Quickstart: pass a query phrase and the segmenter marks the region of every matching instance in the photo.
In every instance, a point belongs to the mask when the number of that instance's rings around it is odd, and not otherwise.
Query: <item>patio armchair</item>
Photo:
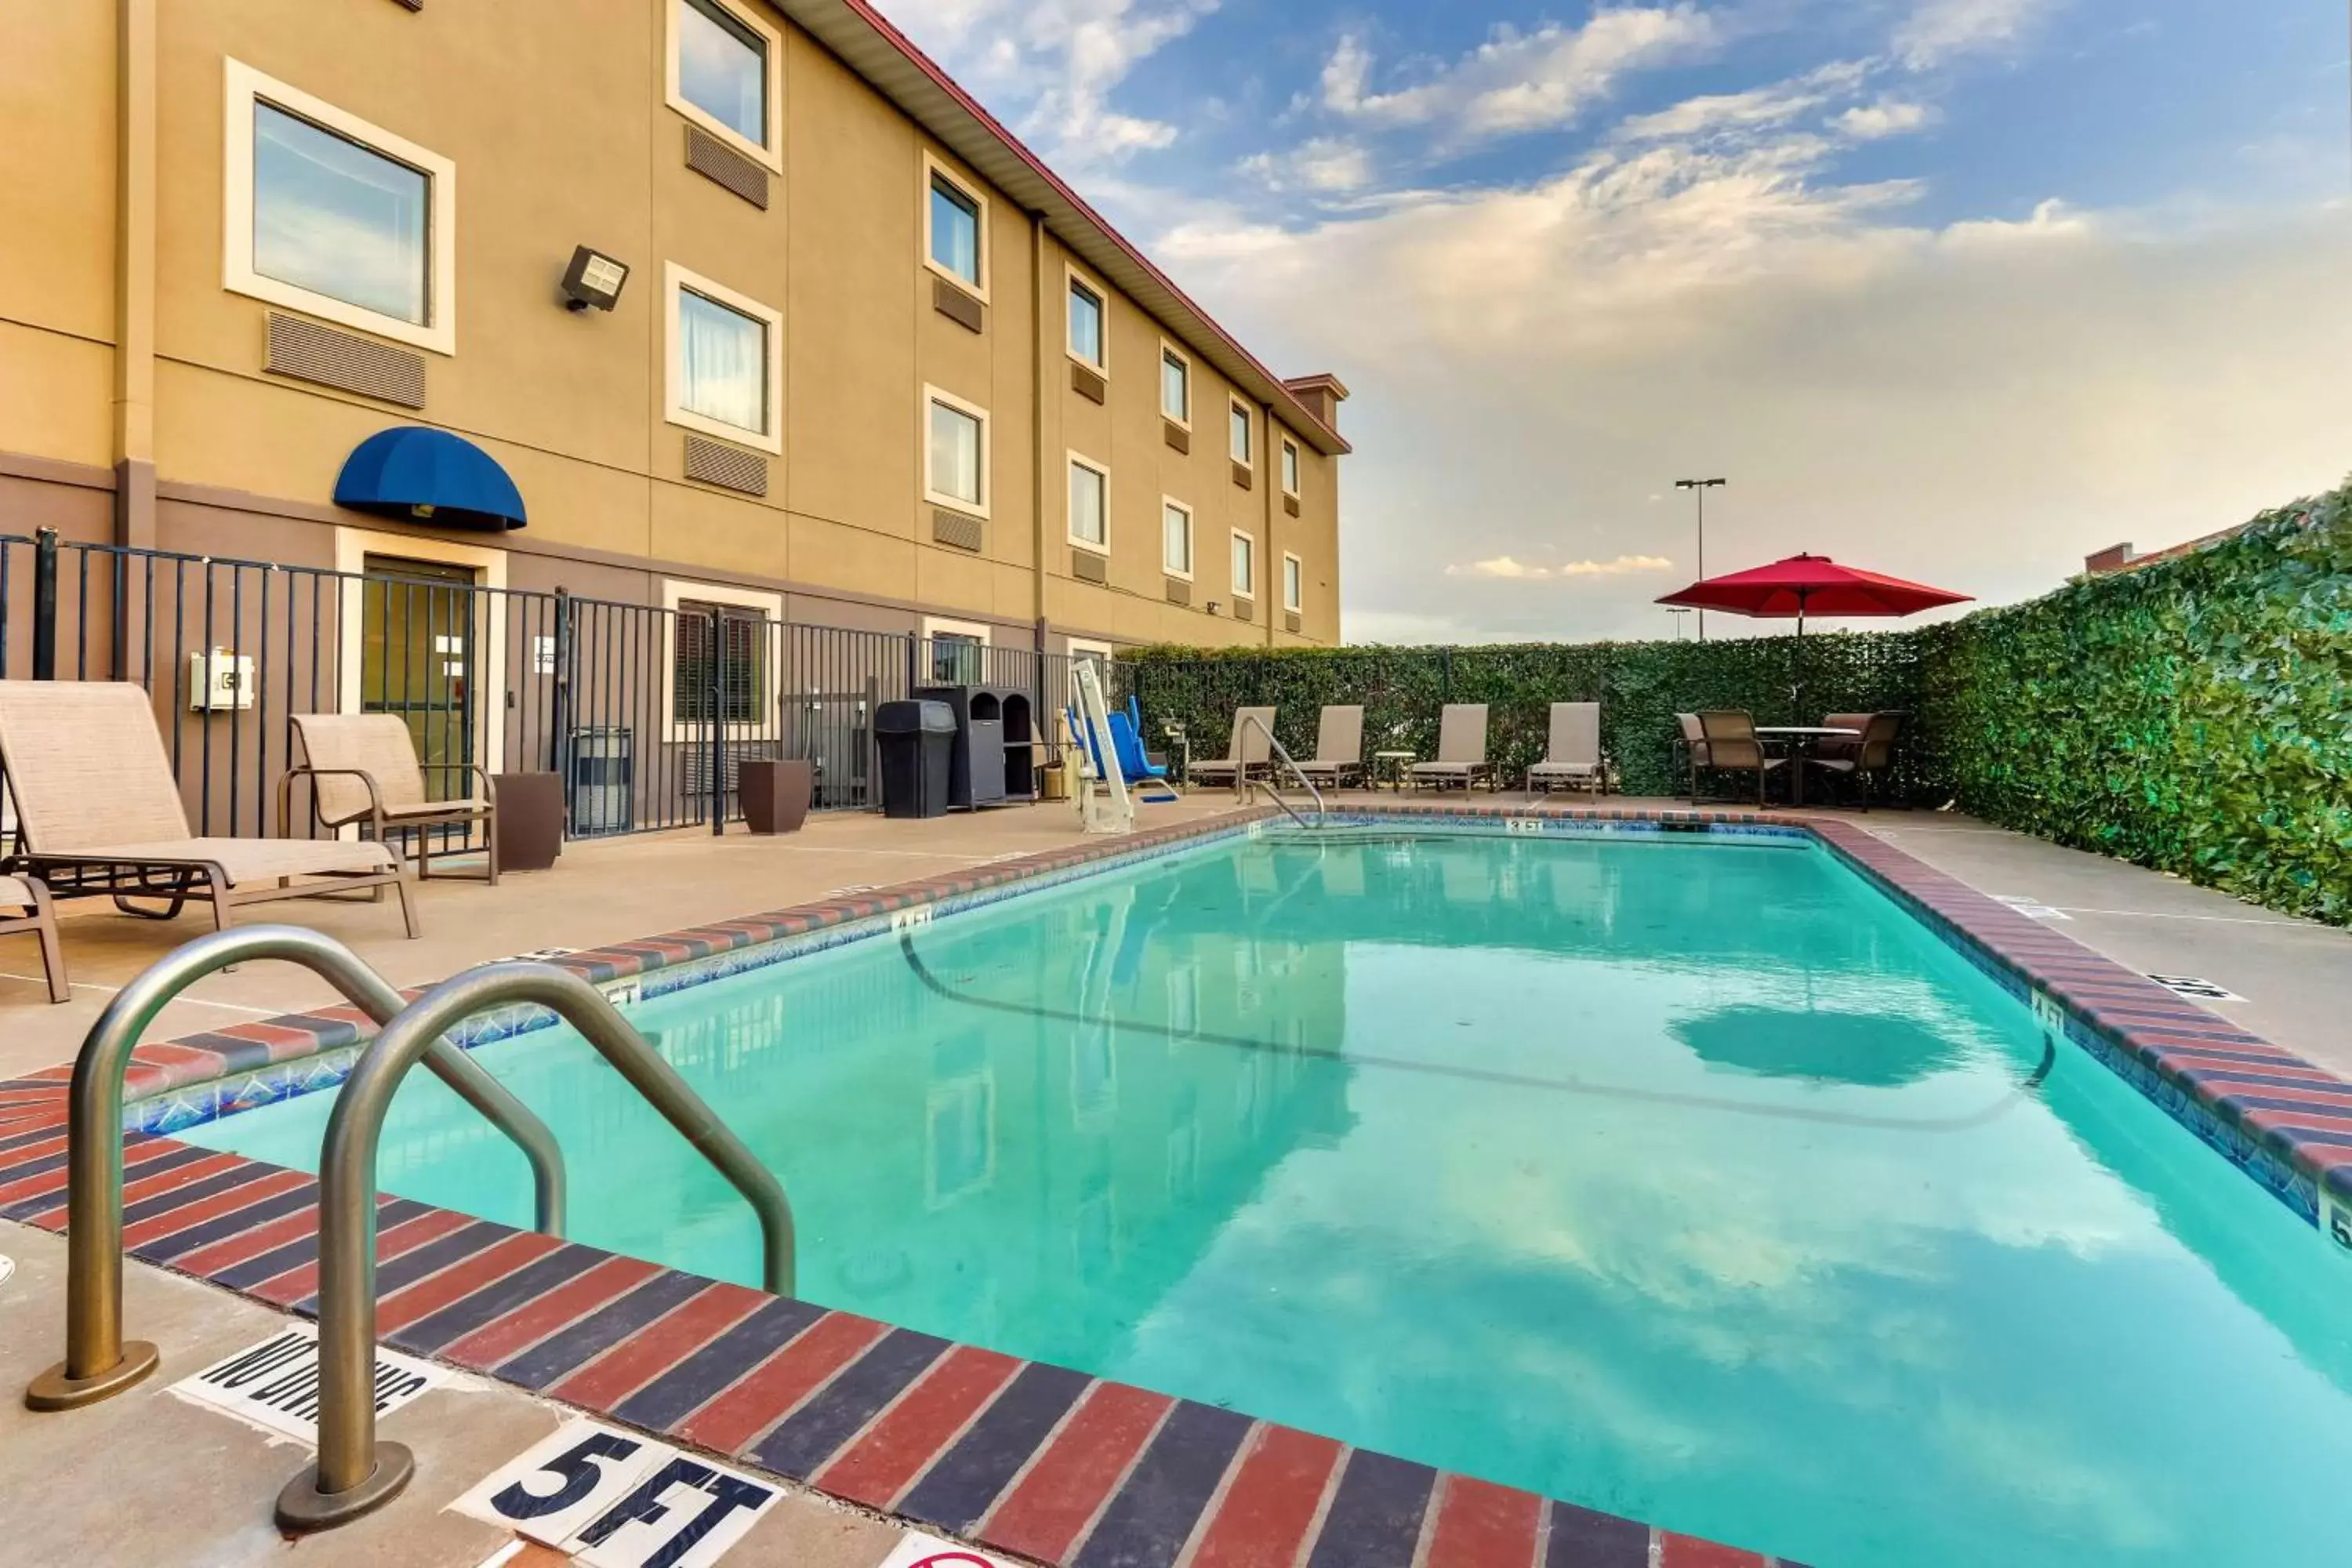
[[[1297,770],[1319,787],[1344,788],[1351,782],[1360,787],[1365,783],[1366,772],[1362,757],[1363,708],[1360,705],[1325,705],[1320,710],[1315,757],[1297,761]]]
[[[1237,784],[1244,780],[1264,776],[1269,770],[1271,752],[1268,739],[1277,711],[1274,706],[1236,708],[1225,758],[1191,760],[1186,783],[1225,783]],[[1253,716],[1259,721],[1255,726],[1244,721]]]
[[[1901,731],[1903,715],[1896,713],[1879,713],[1865,716],[1851,715],[1864,719],[1862,736],[1843,753],[1817,754],[1807,759],[1808,765],[1818,767],[1833,778],[1849,780],[1864,811],[1870,810],[1874,781],[1892,767],[1895,744]]]
[[[471,852],[473,826],[480,824],[486,861],[484,880],[495,887],[499,874],[495,785],[487,772],[473,763],[421,763],[407,721],[397,714],[312,714],[290,716],[306,761],[279,776],[278,796],[281,832],[293,834],[292,792],[297,780],[309,782],[313,814],[319,826],[332,830],[355,826],[363,838],[388,845],[396,832],[408,840],[420,880],[430,879],[432,858]],[[429,799],[425,773],[467,774],[478,793],[449,799]],[[458,843],[451,848],[446,835],[457,828]]]
[[[1697,774],[1706,764],[1707,747],[1698,715],[1694,712],[1680,712],[1675,715],[1679,728],[1678,739],[1684,749],[1688,783],[1687,796],[1695,802],[1698,797]]]
[[[1877,715],[1870,712],[1828,714],[1822,721],[1823,728],[1855,731],[1853,736],[1823,736],[1817,739],[1810,753],[1811,760],[1822,761],[1852,757],[1861,749],[1864,736]]]
[[[1491,790],[1498,786],[1495,768],[1486,759],[1488,704],[1446,704],[1442,710],[1437,759],[1412,764],[1410,773],[1416,788],[1443,788],[1456,784],[1466,792],[1476,781],[1484,779]]]
[[[37,939],[50,1002],[62,1005],[70,995],[53,901],[46,886],[35,878],[0,876],[0,934],[34,934]],[[14,914],[5,913],[9,910],[21,911]]]
[[[1715,710],[1697,714],[1706,758],[1705,768],[1715,773],[1754,773],[1758,805],[1763,805],[1768,776],[1787,765],[1787,759],[1769,756],[1756,732],[1750,713],[1737,710]]]
[[[1531,795],[1540,788],[1547,793],[1560,785],[1576,785],[1602,795],[1607,789],[1601,746],[1601,704],[1597,702],[1565,702],[1550,704],[1549,742],[1546,759],[1528,769],[1525,788]]]
[[[356,841],[200,837],[193,833],[147,691],[132,682],[0,680],[0,769],[16,812],[16,843],[9,868],[37,876],[57,898],[108,896],[123,913],[158,920],[174,919],[192,897],[210,902],[216,930],[228,927],[233,909],[253,903],[368,891],[377,902],[389,889],[399,900],[407,936],[421,934],[398,860],[384,845]],[[141,908],[132,900],[161,900],[163,910]]]

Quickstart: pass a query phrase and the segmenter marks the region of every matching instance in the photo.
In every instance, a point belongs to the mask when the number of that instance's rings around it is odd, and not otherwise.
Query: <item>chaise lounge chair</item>
[[[0,770],[16,806],[17,845],[11,866],[38,875],[58,898],[110,896],[123,912],[153,919],[173,919],[191,897],[209,900],[216,929],[226,929],[236,906],[370,889],[379,901],[387,888],[398,897],[408,937],[420,931],[397,861],[387,846],[362,841],[263,839],[194,836],[146,692],[134,683],[0,680]],[[161,911],[137,908],[132,899],[164,900]]]
[[[1366,779],[1362,754],[1363,708],[1360,705],[1327,705],[1320,710],[1315,758],[1297,761],[1298,771],[1320,787],[1345,788],[1351,782],[1360,788]]]
[[[1491,789],[1496,787],[1496,775],[1492,764],[1486,761],[1488,708],[1487,704],[1446,704],[1442,710],[1438,755],[1434,761],[1413,763],[1409,772],[1417,789],[1457,784],[1466,792],[1476,780],[1484,779]]]
[[[1244,779],[1263,776],[1268,770],[1271,753],[1268,740],[1277,710],[1270,706],[1236,708],[1226,757],[1220,759],[1194,759],[1189,763],[1188,784],[1228,783],[1237,785]],[[1258,721],[1255,726],[1244,721],[1253,716]]]
[[[406,721],[394,713],[293,715],[290,721],[300,739],[305,763],[282,774],[278,788],[280,831],[294,832],[291,795],[298,778],[310,781],[313,813],[320,826],[332,830],[356,825],[365,838],[388,845],[394,833],[406,835],[412,846],[419,879],[430,879],[435,838],[452,826],[462,830],[457,848],[443,844],[439,856],[470,853],[473,824],[481,824],[486,882],[495,887],[499,874],[495,785],[483,769],[472,763],[421,763]],[[454,799],[428,799],[425,778],[425,771],[470,773],[478,794]]]
[[[1600,727],[1601,705],[1596,702],[1551,703],[1547,759],[1529,768],[1525,787],[1531,795],[1540,788],[1547,793],[1562,785],[1575,785],[1601,794],[1606,791],[1606,777],[1602,764]]]
[[[0,876],[0,910],[14,910],[24,911],[17,914],[0,913],[0,934],[35,934],[37,938],[51,1003],[61,1004],[69,1000],[69,990],[53,902],[46,887],[37,879]]]

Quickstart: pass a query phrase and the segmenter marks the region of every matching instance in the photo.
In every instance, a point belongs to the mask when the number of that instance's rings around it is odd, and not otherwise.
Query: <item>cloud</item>
[[[1874,103],[1851,107],[1833,118],[1831,123],[1841,133],[1853,141],[1874,141],[1920,131],[1935,121],[1936,112],[1931,106],[1914,101],[1882,99]]]
[[[1462,564],[1449,564],[1444,569],[1446,576],[1471,576],[1505,580],[1538,580],[1611,576],[1671,571],[1675,563],[1662,556],[1626,554],[1608,560],[1583,559],[1549,567],[1524,563],[1508,554]]]
[[[1382,92],[1372,90],[1375,59],[1359,36],[1343,37],[1322,69],[1322,107],[1334,115],[1379,129],[1429,128],[1444,144],[1454,145],[1573,123],[1628,71],[1699,54],[1716,41],[1718,29],[1708,15],[1686,1],[1671,6],[1616,7],[1599,11],[1580,27],[1549,23],[1529,31],[1498,26],[1486,43],[1414,84]]]
[[[1363,145],[1343,138],[1320,137],[1281,153],[1262,153],[1244,159],[1238,167],[1274,191],[1339,195],[1353,192],[1370,184],[1374,174],[1371,154]]]
[[[1913,70],[1927,70],[1962,54],[2016,45],[2055,7],[2061,0],[1923,0],[1895,31],[1892,41],[1897,57]]]

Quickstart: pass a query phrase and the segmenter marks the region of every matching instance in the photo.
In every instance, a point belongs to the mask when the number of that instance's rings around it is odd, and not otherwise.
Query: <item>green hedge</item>
[[[1278,650],[1144,649],[1121,659],[1153,736],[1167,719],[1187,724],[1195,755],[1223,755],[1234,707],[1274,703],[1282,742],[1301,757],[1310,752],[1322,704],[1358,701],[1366,707],[1365,753],[1391,747],[1433,754],[1440,707],[1451,700],[1490,704],[1489,756],[1511,777],[1542,755],[1550,701],[1601,700],[1604,745],[1629,795],[1675,795],[1674,713],[1709,708],[1746,708],[1762,723],[1817,721],[1826,711],[1901,710],[1913,715],[1893,793],[1919,805],[1956,804],[1992,822],[2179,874],[2274,909],[2352,925],[2352,489],[2266,513],[2240,533],[2182,557],[2070,585],[2033,602],[1930,626],[1874,633],[1698,641]]]

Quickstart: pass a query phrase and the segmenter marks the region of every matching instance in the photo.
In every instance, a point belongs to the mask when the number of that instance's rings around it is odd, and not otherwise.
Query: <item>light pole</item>
[[[1675,640],[1678,641],[1683,640],[1685,634],[1685,617],[1692,613],[1687,607],[1669,607],[1668,612],[1675,619]]]
[[[1674,481],[1676,488],[1693,491],[1697,504],[1697,576],[1702,581],[1706,575],[1704,563],[1704,495],[1708,489],[1721,487],[1728,483],[1726,479],[1718,477],[1706,479],[1684,479]],[[1697,640],[1705,641],[1705,616],[1703,608],[1697,614]]]

